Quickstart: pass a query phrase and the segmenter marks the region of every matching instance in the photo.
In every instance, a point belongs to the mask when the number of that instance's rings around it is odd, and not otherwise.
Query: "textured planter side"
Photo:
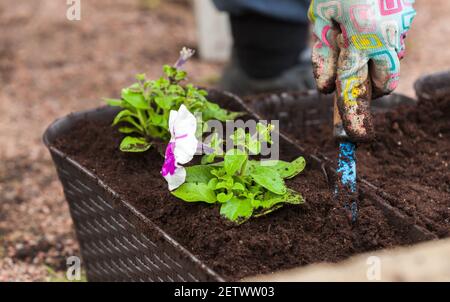
[[[121,200],[119,196],[90,171],[51,145],[56,138],[74,126],[78,120],[112,120],[117,111],[111,108],[101,108],[99,109],[72,114],[56,121],[48,128],[44,135],[44,141],[49,149],[54,162],[67,199],[81,249],[83,261],[86,268],[89,281],[225,281],[220,276],[209,268],[125,201]]]

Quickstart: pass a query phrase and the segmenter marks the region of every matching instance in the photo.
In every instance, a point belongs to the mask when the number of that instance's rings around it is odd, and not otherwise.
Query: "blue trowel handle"
[[[358,209],[356,196],[357,191],[356,168],[356,144],[348,140],[348,138],[343,127],[341,118],[337,106],[337,100],[335,95],[334,110],[334,135],[338,140],[339,144],[338,167],[337,169],[339,182],[336,186],[336,194],[343,194],[348,195],[351,200],[347,200],[343,205],[345,209],[351,212],[351,219],[354,223],[357,219]],[[347,192],[342,192],[343,189]]]

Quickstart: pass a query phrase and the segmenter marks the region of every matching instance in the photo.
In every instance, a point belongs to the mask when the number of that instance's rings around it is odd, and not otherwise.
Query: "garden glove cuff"
[[[312,57],[314,73],[319,91],[329,93],[336,91],[338,106],[345,130],[350,139],[356,142],[370,140],[374,135],[373,127],[370,114],[370,100],[391,93],[398,86],[400,69],[400,62],[405,52],[405,39],[416,13],[413,7],[414,0],[312,0],[308,15],[313,27],[315,42]]]

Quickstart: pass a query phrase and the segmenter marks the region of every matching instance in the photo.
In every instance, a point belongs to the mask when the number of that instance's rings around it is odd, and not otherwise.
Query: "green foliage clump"
[[[191,113],[201,112],[203,123],[213,119],[221,121],[232,120],[239,116],[242,113],[234,112],[230,112],[222,108],[218,105],[207,100],[207,92],[190,84],[184,86],[180,83],[185,80],[187,76],[187,72],[176,67],[165,65],[163,69],[165,75],[156,80],[147,80],[145,74],[140,74],[136,76],[137,82],[121,91],[121,99],[106,99],[108,105],[122,108],[113,121],[113,126],[120,125],[119,131],[127,135],[122,141],[120,145],[120,150],[124,152],[143,152],[147,150],[151,147],[153,142],[161,141],[167,143],[170,139],[170,133],[168,127],[169,114],[171,110],[178,110],[183,103]],[[203,125],[198,128],[203,130]]]
[[[263,142],[272,143],[270,134],[273,126],[257,125],[257,133],[253,136],[241,129],[237,129],[232,136],[235,148],[229,150],[224,154],[219,154],[217,146],[223,143],[215,136],[211,142],[213,152],[204,156],[201,165],[186,167],[187,173],[186,182],[171,194],[187,202],[204,202],[212,204],[220,204],[220,214],[233,222],[242,223],[252,217],[256,217],[267,214],[281,207],[285,204],[300,204],[305,202],[299,193],[287,188],[284,180],[294,177],[303,171],[306,164],[304,158],[300,157],[291,162],[279,160],[258,161],[249,159],[249,155],[260,155]],[[224,158],[219,162],[213,162],[218,157]]]

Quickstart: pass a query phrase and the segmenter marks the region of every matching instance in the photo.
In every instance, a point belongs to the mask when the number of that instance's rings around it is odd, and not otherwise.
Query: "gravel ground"
[[[64,273],[66,257],[79,253],[67,206],[48,153],[41,141],[42,132],[53,120],[70,112],[102,105],[101,96],[117,96],[119,90],[130,83],[136,73],[145,72],[151,77],[159,75],[162,64],[174,61],[181,46],[196,46],[194,19],[184,1],[163,1],[155,8],[150,8],[149,3],[157,3],[150,0],[112,0],[82,1],[82,21],[67,22],[65,1],[43,0],[1,0],[0,5],[0,156],[0,281],[35,281],[60,280]],[[412,83],[420,75],[450,67],[450,50],[448,36],[450,32],[447,19],[450,14],[450,2],[446,0],[418,0],[418,16],[409,40],[409,54],[403,65],[403,77],[399,91],[413,96]],[[187,68],[192,80],[197,83],[206,83],[218,77],[221,65],[194,60]]]

